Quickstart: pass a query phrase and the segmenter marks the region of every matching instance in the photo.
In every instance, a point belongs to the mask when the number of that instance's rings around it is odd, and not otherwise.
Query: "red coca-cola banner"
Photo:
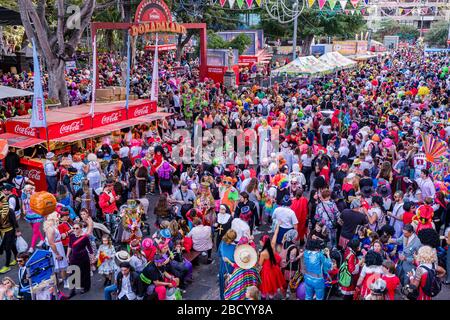
[[[157,106],[156,101],[148,101],[148,102],[134,106],[129,107],[128,114],[128,119],[135,118],[153,113],[157,111]]]
[[[24,170],[24,175],[34,182],[36,187],[36,191],[46,191],[47,187],[45,175],[42,162],[33,160],[31,159],[21,158],[20,162],[21,166]]]
[[[82,118],[65,122],[53,124],[48,127],[48,137],[50,140],[82,131],[87,130],[91,128],[91,120],[89,116]]]
[[[95,115],[93,121],[93,128],[96,128],[104,126],[126,120],[126,113],[125,109],[119,109],[121,110],[117,110],[110,112],[104,113],[100,113]]]
[[[45,138],[45,128],[30,128],[28,123],[16,121],[6,121],[6,131],[12,133],[28,137],[37,138],[41,138],[41,139]]]

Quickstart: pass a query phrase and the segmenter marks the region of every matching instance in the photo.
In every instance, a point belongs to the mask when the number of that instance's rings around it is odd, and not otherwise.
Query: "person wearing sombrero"
[[[225,286],[224,295],[224,300],[245,300],[247,288],[254,286],[259,286],[260,282],[260,276],[257,269],[258,255],[255,249],[250,244],[241,244],[235,247],[233,261],[225,257],[223,258],[224,262],[233,267],[233,271],[229,275],[228,279]]]

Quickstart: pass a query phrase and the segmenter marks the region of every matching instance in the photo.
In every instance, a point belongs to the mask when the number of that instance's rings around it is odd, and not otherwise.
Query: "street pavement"
[[[183,296],[183,300],[219,300],[218,275],[218,261],[214,251],[213,255],[214,261],[210,264],[206,264],[206,257],[200,257],[199,266],[194,266],[193,275],[194,282],[187,287],[187,291]],[[90,291],[84,294],[78,294],[70,300],[104,300],[103,289],[104,278],[95,271],[92,280],[92,286]],[[147,216],[151,229],[150,235],[156,231],[154,224],[156,220],[153,212],[158,198],[157,196],[150,196],[150,207]],[[29,243],[31,239],[31,228],[29,224],[23,220],[19,220],[19,225],[25,239]],[[443,285],[441,293],[434,300],[450,300],[450,286]],[[4,276],[10,276],[16,282],[18,270],[17,266],[13,266],[8,274],[0,275],[0,279]],[[5,256],[3,254],[0,258],[1,267],[4,265]],[[261,231],[266,231],[270,228],[268,225],[261,227]],[[61,290],[68,296],[70,291],[61,287]],[[340,298],[332,297],[332,301]],[[290,299],[296,299],[292,295]],[[259,239],[260,235],[255,238]]]

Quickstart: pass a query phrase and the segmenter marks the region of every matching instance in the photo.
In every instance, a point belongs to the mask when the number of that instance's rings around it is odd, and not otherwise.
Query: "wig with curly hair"
[[[426,245],[427,246],[422,246],[418,251],[415,260],[416,260],[418,264],[432,264],[437,262],[438,261],[436,249]]]
[[[383,258],[382,255],[372,250],[369,250],[365,256],[365,264],[367,267],[372,266],[381,266],[383,262]]]
[[[440,239],[439,235],[434,229],[430,228],[426,228],[419,231],[417,235],[421,241],[422,245],[430,246],[431,248],[435,248],[439,247],[440,243]]]

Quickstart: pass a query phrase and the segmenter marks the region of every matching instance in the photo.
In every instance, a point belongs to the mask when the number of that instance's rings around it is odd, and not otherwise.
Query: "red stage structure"
[[[177,24],[173,22],[170,10],[162,0],[143,0],[139,5],[136,11],[135,16],[134,23],[93,22],[91,24],[92,42],[98,30],[130,30],[132,33],[131,27],[139,27],[140,25],[146,25],[147,29],[145,32],[152,32],[152,26],[155,33],[156,32],[165,28],[158,28],[159,25],[166,23],[168,24],[167,32],[181,33],[174,28],[171,32],[170,25],[176,26]],[[185,23],[180,25],[187,29],[199,30],[200,34],[200,62],[199,71],[200,79],[204,79],[207,74],[207,46],[206,23]],[[96,74],[96,85],[99,89],[99,78],[98,69],[92,71]],[[144,26],[140,27],[144,30]]]

